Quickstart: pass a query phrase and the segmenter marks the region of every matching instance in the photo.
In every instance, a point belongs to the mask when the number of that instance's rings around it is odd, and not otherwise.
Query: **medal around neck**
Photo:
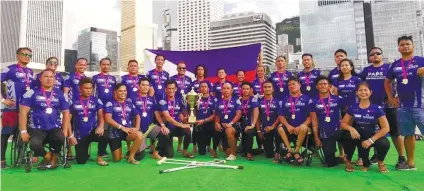
[[[53,111],[51,107],[48,108],[47,107],[45,112],[48,114],[52,114],[52,110]]]

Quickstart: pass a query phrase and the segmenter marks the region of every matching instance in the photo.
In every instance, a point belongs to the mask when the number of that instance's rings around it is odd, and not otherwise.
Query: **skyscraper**
[[[81,31],[78,37],[78,57],[83,57],[88,59],[88,67],[87,71],[99,71],[99,61],[103,58],[107,57],[111,59],[112,63],[111,67],[111,71],[117,71],[118,67],[117,59],[118,57],[118,43],[117,32],[93,27],[88,28]]]
[[[0,30],[1,45],[0,58],[1,68],[16,63],[16,50],[20,47],[30,47],[33,51],[33,57],[29,66],[36,71],[39,71],[45,68],[45,61],[50,57],[54,56],[58,58],[60,63],[58,70],[64,71],[63,58],[64,51],[63,46],[63,0],[48,1],[28,0],[21,0],[19,1],[1,1],[0,4],[1,23]]]
[[[156,30],[157,26],[153,25],[152,12],[152,0],[134,1],[136,0],[121,0],[121,24],[120,59],[120,71],[127,71],[127,64],[129,60],[134,59],[138,60],[140,68],[140,72],[148,72],[144,70],[144,49],[154,47],[154,30]]]
[[[226,48],[258,43],[262,43],[263,63],[265,64],[272,65],[277,55],[276,38],[275,25],[267,14],[261,13],[247,12],[249,13],[243,13],[226,15],[220,19],[212,21],[209,34],[210,42],[210,49],[215,49]]]
[[[224,5],[223,1],[219,0],[179,0],[178,3],[178,28],[179,50],[207,50],[210,48],[209,35],[210,21],[218,19],[224,15]]]

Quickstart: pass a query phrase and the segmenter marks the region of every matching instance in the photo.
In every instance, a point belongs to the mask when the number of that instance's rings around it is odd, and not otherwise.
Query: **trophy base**
[[[196,117],[194,116],[189,116],[188,119],[188,124],[195,124],[196,120]]]

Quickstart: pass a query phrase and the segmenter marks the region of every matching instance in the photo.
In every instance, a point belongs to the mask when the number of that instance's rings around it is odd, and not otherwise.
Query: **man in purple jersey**
[[[283,100],[287,97],[289,93],[288,86],[288,79],[294,75],[290,72],[286,71],[286,57],[282,56],[278,56],[275,61],[275,63],[277,67],[277,71],[271,74],[269,80],[273,82],[274,96],[278,99]]]
[[[388,97],[390,106],[398,107],[398,117],[400,128],[400,134],[405,136],[404,144],[407,155],[407,164],[401,165],[396,168],[399,170],[416,170],[414,158],[415,146],[415,136],[414,136],[416,127],[418,127],[422,133],[424,130],[424,88],[423,84],[424,68],[424,58],[422,57],[414,56],[414,46],[412,36],[403,36],[398,38],[398,49],[402,56],[403,57],[393,63],[387,73],[384,85]],[[392,81],[396,79],[397,86],[398,97],[395,97],[392,92]]]
[[[46,168],[54,169],[58,167],[57,160],[57,155],[61,150],[63,146],[65,138],[68,134],[69,122],[69,105],[63,94],[63,92],[54,88],[55,75],[53,71],[47,69],[42,71],[40,79],[41,83],[41,87],[33,90],[29,90],[22,96],[22,100],[19,107],[19,128],[22,140],[25,142],[30,142],[30,148],[34,153],[34,157],[44,157],[43,161],[38,164],[38,169],[43,170],[48,169]],[[47,152],[44,147],[45,142],[50,144],[51,149]],[[61,113],[63,116],[61,121],[60,117]]]
[[[301,92],[310,97],[311,98],[316,98],[320,95],[318,95],[318,91],[316,88],[315,79],[319,76],[321,75],[321,71],[313,68],[313,58],[312,54],[306,53],[302,55],[302,63],[304,67],[303,71],[300,71],[297,76],[299,78],[301,85]]]
[[[223,85],[226,83],[229,83],[233,88],[233,84],[230,82],[226,80],[226,78],[227,74],[225,69],[223,68],[219,68],[217,72],[217,75],[219,79],[220,80],[216,82],[213,87],[212,94],[216,99],[222,98],[223,95],[222,94]]]
[[[78,58],[75,65],[75,72],[70,73],[68,77],[67,75],[64,80],[64,95],[69,98],[69,102],[72,104],[74,99],[75,100],[79,99],[80,94],[79,89],[79,80],[83,78],[86,78],[85,71],[86,71],[88,62],[86,58]],[[68,160],[73,160],[71,145],[68,145]]]
[[[260,98],[264,97],[263,87],[263,83],[266,81],[265,76],[265,68],[262,66],[258,66],[256,69],[256,78],[252,83],[253,87],[253,91],[254,95],[258,98]]]
[[[301,164],[304,160],[299,152],[303,144],[304,139],[307,138],[308,127],[311,122],[309,109],[310,110],[312,104],[312,100],[307,96],[301,93],[300,88],[300,83],[297,77],[292,76],[288,81],[288,87],[291,94],[283,100],[283,104],[279,113],[280,116],[279,119],[283,126],[278,128],[278,133],[283,141],[287,149],[288,149],[288,153],[283,157],[285,161],[291,161],[291,159],[294,159],[296,164]],[[294,153],[290,144],[291,141],[296,141],[296,147]]]
[[[30,86],[34,79],[33,71],[27,67],[32,57],[32,50],[27,47],[21,47],[16,52],[17,63],[4,68],[1,74],[1,81],[2,85],[5,81],[7,92],[2,97],[1,104],[2,102],[2,110],[3,114],[2,119],[1,142],[1,168],[3,169],[8,167],[6,163],[5,156],[8,141],[9,137],[13,134],[17,128],[18,124],[18,112],[19,108],[20,100],[23,94],[30,89]]]
[[[155,60],[156,68],[152,70],[147,72],[146,75],[150,80],[152,87],[153,85],[154,91],[154,96],[156,100],[160,100],[165,98],[166,97],[165,90],[165,81],[169,79],[169,73],[163,70],[163,66],[166,60],[164,56],[162,55],[156,55]]]
[[[180,98],[182,98],[183,93],[186,94],[190,91],[191,91],[191,85],[192,81],[190,77],[186,75],[185,76],[186,70],[186,64],[182,61],[180,61],[177,65],[177,74],[169,78],[175,80],[177,83],[177,89],[176,96]]]
[[[340,61],[346,58],[347,58],[347,53],[346,51],[342,49],[339,49],[335,51],[334,55],[334,59],[337,66],[332,70],[329,72],[328,76],[330,79],[332,84],[334,84],[334,82],[336,82],[339,77],[340,71]]]
[[[46,68],[51,70],[54,71],[55,71],[55,78],[56,78],[54,87],[59,90],[62,91],[63,91],[64,83],[64,79],[62,75],[62,73],[56,71],[59,63],[58,62],[58,58],[54,57],[51,57],[47,59],[46,64]],[[31,86],[32,88],[30,89],[33,89],[37,87],[40,87],[40,82],[39,77],[40,79],[40,74],[37,74]]]
[[[407,161],[404,156],[404,145],[402,137],[400,135],[398,122],[397,117],[397,109],[392,107],[387,104],[387,95],[384,89],[384,81],[390,66],[391,65],[383,63],[383,51],[378,47],[372,47],[369,52],[369,59],[372,63],[372,65],[365,67],[359,75],[363,81],[367,82],[372,92],[370,99],[371,103],[383,107],[389,124],[390,130],[390,135],[398,153],[398,161],[396,167],[400,166]],[[371,160],[373,164],[377,164],[377,156],[375,153]],[[375,149],[374,153],[377,151]]]

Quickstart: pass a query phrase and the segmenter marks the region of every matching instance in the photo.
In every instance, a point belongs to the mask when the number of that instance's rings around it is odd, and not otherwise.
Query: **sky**
[[[77,39],[79,31],[89,27],[95,27],[117,31],[119,35],[120,27],[120,10],[116,0],[64,0],[65,32],[65,49],[71,49],[73,44]],[[299,15],[299,0],[224,0],[225,6],[225,13],[227,14],[252,11],[257,12],[265,12],[270,16],[274,23],[280,22],[284,19]]]

